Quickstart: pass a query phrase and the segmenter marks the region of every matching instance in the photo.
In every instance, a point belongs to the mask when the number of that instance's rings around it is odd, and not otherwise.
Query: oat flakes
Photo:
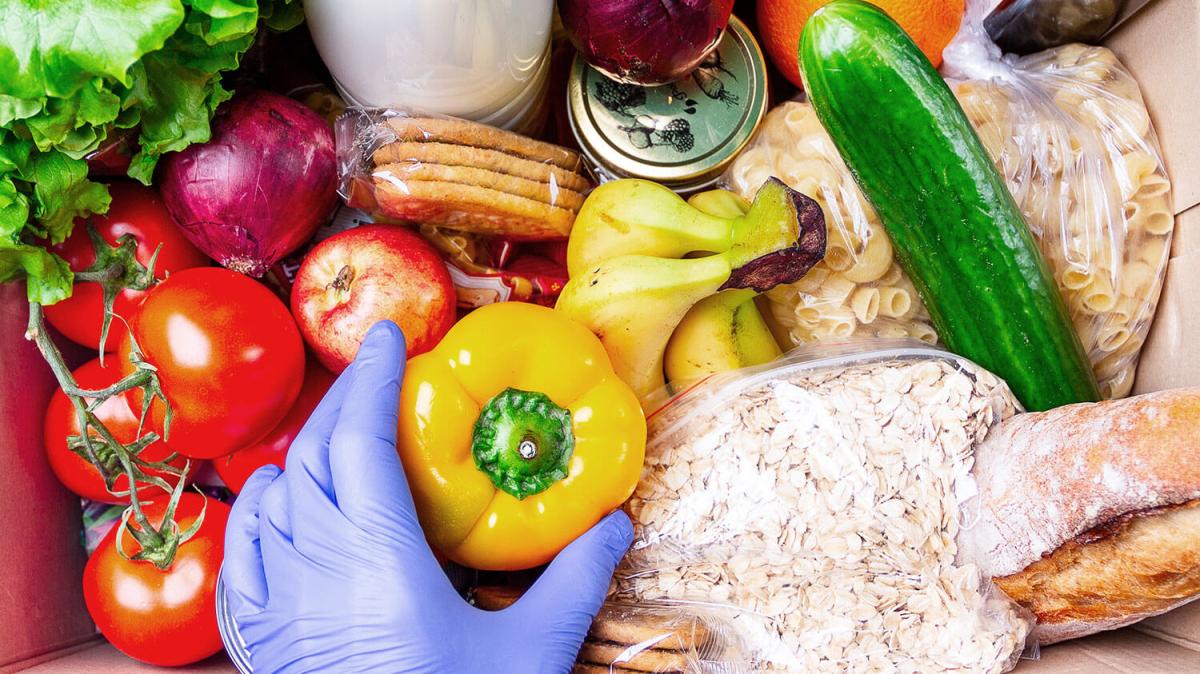
[[[1030,626],[1025,617],[981,576],[971,560],[957,559],[959,535],[969,535],[969,521],[960,526],[961,504],[973,494],[970,474],[974,447],[992,424],[1015,413],[1017,404],[1004,383],[986,371],[939,351],[905,348],[816,363],[791,363],[749,376],[716,378],[693,390],[651,420],[646,473],[630,503],[638,537],[618,576],[617,595],[636,602],[693,602],[725,605],[731,628],[752,654],[740,671],[835,672],[1003,672],[1014,664]]]

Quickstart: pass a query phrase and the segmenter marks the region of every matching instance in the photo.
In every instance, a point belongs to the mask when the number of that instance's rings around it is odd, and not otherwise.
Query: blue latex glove
[[[507,611],[487,612],[467,604],[455,591],[426,543],[395,446],[399,396],[404,367],[405,342],[397,326],[385,321],[369,331],[353,364],[340,376],[290,448],[286,472],[267,466],[252,475],[235,504],[227,532],[223,578],[231,610],[248,647],[255,672],[392,672],[442,674],[569,673],[590,623],[601,605],[615,567],[631,542],[633,528],[624,512],[611,514],[561,552],[527,594]]]

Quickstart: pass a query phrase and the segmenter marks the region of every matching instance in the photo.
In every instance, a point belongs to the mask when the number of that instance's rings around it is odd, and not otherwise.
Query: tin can
[[[748,143],[767,111],[767,70],[762,51],[745,25],[733,16],[716,49],[691,74],[672,84],[647,87],[615,81],[587,64],[582,57],[576,55],[568,85],[568,116],[576,141],[604,179],[643,178],[661,183],[684,194],[711,187],[727,166]]]
[[[237,670],[242,674],[252,674],[253,670],[250,660],[250,654],[230,609],[227,598],[222,569],[218,579],[216,590],[216,610],[219,632],[226,651]]]

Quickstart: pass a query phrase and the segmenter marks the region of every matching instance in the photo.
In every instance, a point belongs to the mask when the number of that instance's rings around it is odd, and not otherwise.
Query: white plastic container
[[[370,107],[400,107],[460,117],[507,128],[517,128],[536,113],[545,94],[548,71],[553,0],[307,0],[304,4],[309,31],[342,96],[349,104]]]

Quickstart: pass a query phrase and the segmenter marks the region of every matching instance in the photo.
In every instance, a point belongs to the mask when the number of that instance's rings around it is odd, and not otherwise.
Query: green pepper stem
[[[472,452],[477,468],[488,476],[496,487],[520,500],[543,491],[567,476],[569,463],[575,444],[570,411],[555,404],[546,394],[507,388],[485,404],[476,422],[472,442]]]

